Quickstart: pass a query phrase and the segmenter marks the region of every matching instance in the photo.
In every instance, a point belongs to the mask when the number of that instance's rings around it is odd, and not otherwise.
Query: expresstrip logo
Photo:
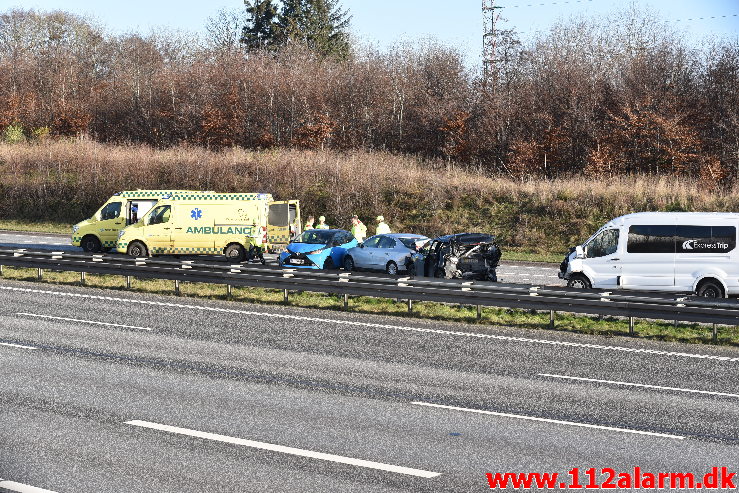
[[[691,239],[692,240],[687,240],[682,243],[682,250],[708,249],[728,249],[729,245],[726,243],[722,243],[718,242],[710,243],[702,242],[701,240],[697,240]]]

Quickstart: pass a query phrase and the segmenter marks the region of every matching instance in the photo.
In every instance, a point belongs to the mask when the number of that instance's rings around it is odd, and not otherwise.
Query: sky
[[[469,59],[479,59],[482,49],[482,25],[481,0],[340,0],[341,5],[351,12],[354,39],[383,49],[399,43],[430,39],[455,47]],[[220,9],[243,9],[243,0],[122,0],[0,0],[0,12],[12,7],[29,8],[46,11],[58,9],[93,17],[113,33],[139,32],[146,33],[165,27],[169,29],[202,32],[208,18],[216,15]],[[651,8],[689,37],[696,40],[719,37],[739,38],[739,0],[635,0],[635,4]],[[546,31],[553,23],[575,16],[603,16],[625,7],[628,2],[617,0],[496,0],[496,5],[502,6],[500,27],[517,31],[522,38]]]

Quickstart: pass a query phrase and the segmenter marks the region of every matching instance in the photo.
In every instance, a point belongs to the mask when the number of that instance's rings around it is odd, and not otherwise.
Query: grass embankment
[[[18,220],[4,220],[0,219],[0,230],[18,231],[44,233],[65,234],[71,235],[71,230],[72,224],[48,222],[33,222]]]
[[[278,150],[255,152],[237,148],[216,152],[198,147],[184,146],[161,150],[143,146],[116,146],[87,141],[50,141],[37,144],[0,144],[0,220],[72,224],[91,215],[114,192],[127,189],[187,189],[228,191],[267,191],[282,199],[295,198],[301,200],[303,215],[326,215],[331,226],[348,227],[351,214],[358,213],[372,234],[375,215],[384,214],[395,231],[421,232],[431,236],[464,231],[479,231],[497,234],[507,259],[560,261],[567,247],[581,242],[609,219],[628,212],[658,210],[687,210],[730,211],[739,209],[739,189],[716,192],[701,191],[695,183],[679,179],[633,176],[608,179],[570,179],[517,181],[493,177],[444,162],[423,160],[380,152],[353,152]]]
[[[499,326],[543,329],[549,326],[549,314],[532,311],[490,308],[485,308],[479,320],[475,307],[426,302],[414,302],[412,313],[407,312],[407,304],[388,299],[361,297],[351,297],[349,310],[360,313],[429,319],[478,325],[483,330]],[[712,327],[695,324],[675,325],[668,323],[637,321],[635,328],[638,337],[652,340],[704,344],[711,343]],[[554,330],[610,337],[628,335],[628,323],[624,320],[563,314],[557,314]],[[343,309],[343,298],[339,296],[305,292],[292,292],[289,298],[290,306],[338,311]],[[271,305],[283,305],[283,290],[244,288],[234,288],[231,300],[244,302]],[[208,284],[181,282],[180,287],[181,296],[223,300],[227,299],[225,286]],[[131,291],[155,294],[173,295],[173,281],[133,279]],[[125,279],[119,276],[87,275],[86,286],[120,290],[125,290]],[[42,282],[67,285],[80,285],[78,273],[44,271]],[[3,272],[6,279],[37,281],[37,274],[35,269],[5,267]],[[720,327],[717,344],[739,346],[739,327]]]

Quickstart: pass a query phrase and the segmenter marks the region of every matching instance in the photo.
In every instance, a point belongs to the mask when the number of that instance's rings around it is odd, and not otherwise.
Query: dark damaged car
[[[496,242],[495,236],[481,233],[463,233],[439,237],[429,241],[416,253],[411,257],[407,266],[408,272],[412,275],[430,277],[441,277],[449,279],[467,279],[497,281],[496,269],[501,257],[501,251]]]

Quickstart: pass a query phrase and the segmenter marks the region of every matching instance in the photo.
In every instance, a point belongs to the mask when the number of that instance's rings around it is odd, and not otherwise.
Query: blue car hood
[[[287,245],[287,250],[294,253],[306,253],[311,252],[322,249],[327,248],[327,245],[316,244],[296,243],[291,243]]]

